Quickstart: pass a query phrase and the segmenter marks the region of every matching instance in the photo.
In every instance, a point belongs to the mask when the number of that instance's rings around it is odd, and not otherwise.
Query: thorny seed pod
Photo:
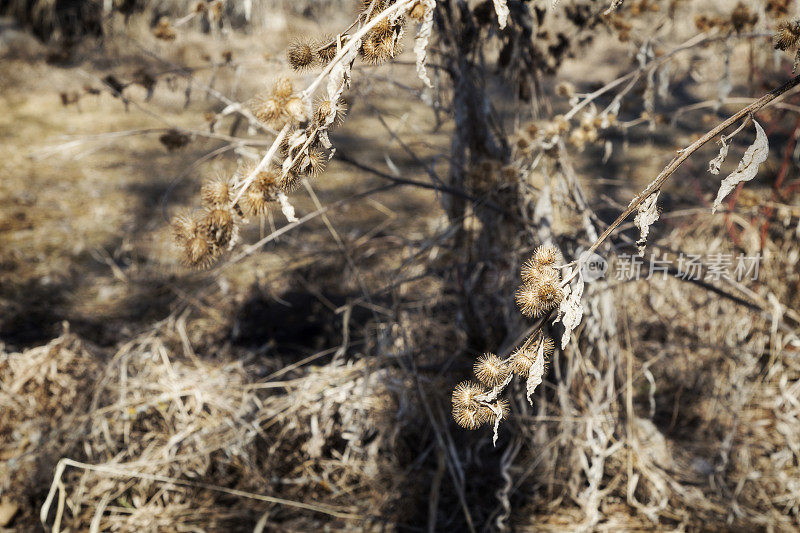
[[[327,157],[324,152],[312,148],[308,150],[306,154],[303,156],[302,161],[301,172],[313,178],[318,176],[324,169],[327,161]]]
[[[538,317],[546,310],[543,306],[539,298],[538,290],[535,286],[526,283],[519,287],[515,294],[515,300],[522,314],[528,317]]]
[[[563,291],[560,286],[561,277],[559,272],[555,268],[545,267],[539,270],[540,275],[532,281],[532,286],[535,288],[540,305],[546,310],[548,310],[558,306],[563,298]]]
[[[321,42],[316,45],[316,53],[319,59],[323,63],[327,63],[333,60],[337,53],[337,43],[335,39],[331,42],[330,38]]]
[[[464,381],[455,388],[452,394],[452,411],[454,419],[457,424],[467,429],[476,429],[482,425],[486,420],[485,415],[480,403],[477,398],[484,392],[481,386],[473,382]]]
[[[231,188],[230,181],[223,177],[217,177],[217,178],[206,181],[201,188],[201,194],[202,202],[208,207],[227,207],[230,202]]]
[[[362,0],[362,11],[365,16],[369,15],[370,18],[381,12],[386,9],[387,0]]]
[[[559,259],[559,252],[557,248],[553,246],[544,245],[537,247],[531,259],[537,264],[541,266],[553,266]]]
[[[797,45],[798,41],[800,41],[800,20],[795,21],[782,21],[778,23],[774,37],[774,48],[780,50],[784,50],[784,51]]]
[[[787,50],[791,48],[797,47],[800,42],[800,20],[796,20],[791,22],[787,21],[783,21],[778,24],[774,38],[774,47],[778,50]],[[796,70],[800,61],[800,50],[799,48],[794,58],[793,72]]]
[[[327,99],[322,99],[318,101],[314,114],[314,124],[320,127],[324,127],[329,116],[335,112],[335,115],[331,124],[331,126],[338,126],[344,121],[344,117],[346,113],[347,107],[343,99],[339,99],[335,104]]]
[[[228,209],[224,209],[215,207],[207,210],[200,223],[200,227],[203,233],[205,233],[211,243],[221,248],[227,246],[230,242],[234,234],[235,224],[232,212]]]
[[[285,106],[285,101],[273,95],[256,101],[252,110],[257,119],[266,123],[272,123],[279,119],[283,113]]]
[[[295,42],[287,49],[287,60],[294,70],[299,70],[311,67],[315,63],[316,59],[315,51],[311,44],[304,42]]]
[[[180,244],[184,244],[196,234],[198,229],[198,218],[188,213],[183,213],[174,217],[171,222],[171,227],[173,238]]]
[[[474,373],[480,382],[489,387],[495,387],[504,381],[508,375],[509,370],[506,364],[496,354],[486,353],[478,358],[474,365]]]
[[[201,226],[201,220],[194,216],[187,214],[183,214],[175,217],[172,222],[172,229],[173,235],[176,241],[182,248],[183,253],[182,258],[182,262],[187,266],[201,268],[205,268],[210,265],[218,254],[218,248],[208,240],[206,235]]]
[[[264,215],[268,211],[269,201],[263,192],[255,187],[250,187],[242,196],[241,201],[245,213],[249,216],[257,216]]]

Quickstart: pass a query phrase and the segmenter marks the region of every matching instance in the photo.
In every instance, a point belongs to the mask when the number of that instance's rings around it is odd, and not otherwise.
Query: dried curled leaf
[[[661,191],[657,191],[647,197],[642,204],[639,205],[634,221],[635,225],[640,231],[640,238],[637,243],[639,255],[644,255],[646,241],[651,225],[657,221],[659,217],[659,212],[657,206],[657,200]]]
[[[756,130],[756,138],[754,142],[746,151],[736,170],[723,180],[721,184],[715,201],[712,208],[712,212],[715,212],[721,205],[723,199],[740,183],[752,180],[756,175],[761,164],[767,159],[769,149],[767,136],[759,123],[753,120]]]
[[[624,2],[624,0],[612,0],[612,2],[610,6],[603,12],[603,15],[608,16],[622,6]]]
[[[433,87],[427,72],[425,64],[427,56],[427,49],[433,26],[433,15],[436,3],[435,0],[423,0],[422,3],[425,9],[423,18],[420,24],[415,38],[414,51],[416,59],[416,67],[417,75],[427,87]]]
[[[507,0],[493,0],[494,5],[495,9],[498,19],[500,29],[504,29],[506,27],[510,11],[507,5]]]
[[[559,317],[565,329],[561,341],[561,348],[565,349],[569,341],[571,333],[581,322],[583,314],[583,306],[581,300],[584,288],[583,274],[579,273],[572,286],[568,285],[564,287],[565,296],[559,308]],[[575,267],[580,269],[580,264]]]
[[[288,222],[294,222],[299,221],[295,215],[295,209],[289,201],[287,195],[280,191],[277,195],[278,200],[281,206],[281,209]]]
[[[545,342],[540,341],[536,351],[535,359],[529,370],[528,377],[526,383],[526,396],[530,404],[533,405],[532,396],[536,389],[542,382],[545,369]]]
[[[725,137],[722,137],[721,140],[722,145],[720,149],[719,154],[714,159],[709,162],[709,171],[711,174],[718,175],[720,171],[721,166],[724,162],[727,156],[729,149],[729,145]]]

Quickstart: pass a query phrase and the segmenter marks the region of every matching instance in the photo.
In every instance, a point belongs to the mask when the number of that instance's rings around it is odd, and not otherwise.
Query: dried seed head
[[[301,172],[313,178],[318,176],[324,169],[327,161],[327,157],[324,152],[314,149],[309,149],[307,153],[303,156],[302,161]]]
[[[314,49],[311,44],[304,42],[294,42],[287,50],[287,58],[289,63],[295,70],[299,70],[312,67],[316,60],[316,55]]]
[[[205,206],[210,207],[220,207],[224,208],[229,205],[231,197],[231,186],[229,180],[223,177],[218,177],[207,181],[203,185],[201,191],[201,197]]]
[[[484,391],[480,385],[474,382],[468,381],[463,381],[456,386],[452,394],[452,403],[454,407],[465,408],[477,408],[479,403],[477,399]]]
[[[299,122],[305,120],[306,116],[306,111],[305,106],[301,98],[297,97],[291,97],[286,103],[285,107],[285,111],[288,117],[295,121]]]
[[[212,244],[221,248],[227,246],[230,242],[234,232],[235,224],[231,210],[216,207],[208,209],[200,222],[200,228],[207,238]]]
[[[316,45],[316,52],[318,57],[321,62],[326,64],[334,59],[337,53],[337,44],[335,40],[332,43],[330,40],[326,40],[321,42]]]
[[[200,2],[196,2],[195,7],[194,5],[193,11],[198,14],[200,14],[205,13],[207,9],[207,4],[203,1],[198,1]]]
[[[556,269],[549,267],[545,267],[540,270],[540,276],[535,279],[532,284],[536,291],[539,303],[546,311],[554,308],[560,304],[564,297],[563,290],[560,285],[561,278],[560,274]]]
[[[278,79],[273,88],[273,96],[279,99],[288,99],[293,95],[294,91],[293,85],[290,79],[283,77]]]
[[[540,301],[538,291],[535,286],[528,284],[524,284],[518,288],[515,294],[515,300],[522,314],[528,317],[538,317],[546,310]]]
[[[556,247],[547,245],[542,245],[535,250],[532,259],[533,261],[540,266],[553,266],[559,259],[559,251]]]
[[[252,110],[257,119],[266,123],[272,123],[279,119],[283,113],[285,108],[285,101],[273,95],[259,100],[253,106]]]
[[[326,125],[328,118],[331,114],[336,113],[330,126],[337,126],[343,122],[347,107],[343,99],[339,99],[338,102],[334,103],[327,99],[321,99],[318,103],[314,113],[314,123],[319,127],[323,127]]]
[[[184,248],[183,263],[187,266],[198,268],[206,268],[212,264],[218,254],[218,248],[216,247],[201,235],[195,235],[184,244]]]
[[[778,23],[774,37],[774,48],[778,50],[787,50],[796,46],[800,40],[800,20],[796,21],[783,21]]]
[[[196,235],[198,231],[198,218],[188,213],[182,213],[172,219],[171,224],[172,233],[173,237],[178,244],[184,244]]]
[[[466,381],[459,384],[454,390],[452,396],[452,411],[454,419],[457,424],[467,429],[476,429],[486,422],[485,414],[477,397],[484,392],[481,386],[473,382]]]
[[[508,375],[509,370],[506,364],[495,354],[487,353],[478,358],[474,365],[474,373],[480,382],[489,387],[495,387],[504,381]]]
[[[265,214],[268,210],[269,202],[263,192],[254,187],[251,187],[242,195],[241,202],[245,213],[249,216],[260,216]]]
[[[369,13],[369,18],[373,18],[372,17],[386,9],[387,0],[362,0],[362,11],[365,16]]]

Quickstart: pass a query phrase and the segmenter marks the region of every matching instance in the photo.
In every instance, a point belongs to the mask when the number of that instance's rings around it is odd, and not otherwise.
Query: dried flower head
[[[486,422],[485,411],[477,398],[484,393],[482,387],[474,382],[464,381],[455,388],[452,395],[452,411],[454,419],[457,424],[467,429],[476,429]]]
[[[322,99],[318,101],[314,114],[314,123],[319,127],[324,127],[326,124],[329,117],[334,114],[333,120],[330,126],[338,126],[343,122],[347,107],[343,99],[340,99],[335,103],[328,99]]]
[[[306,42],[302,42],[298,41],[290,45],[286,54],[289,64],[296,70],[301,70],[313,66],[316,61],[317,56],[313,46]]]
[[[256,100],[252,108],[253,113],[257,119],[265,123],[273,123],[279,119],[283,113],[285,108],[285,100],[284,100],[273,95]]]
[[[474,373],[480,382],[489,387],[495,387],[504,381],[509,374],[509,370],[507,364],[495,354],[487,353],[478,358],[474,365]]]
[[[515,294],[515,300],[522,314],[528,317],[538,317],[546,310],[539,298],[538,291],[535,286],[528,284],[524,284],[518,288]]]
[[[231,197],[231,185],[228,179],[221,176],[207,181],[203,185],[201,191],[201,197],[204,204],[208,207],[220,207],[224,208],[229,205]]]
[[[800,20],[794,21],[782,21],[778,23],[773,39],[774,43],[774,48],[778,50],[787,50],[796,46],[800,40]]]
[[[319,60],[323,63],[327,63],[334,59],[337,53],[337,42],[334,40],[327,39],[316,44],[316,53]]]
[[[272,95],[279,99],[288,99],[293,95],[294,91],[293,85],[290,79],[284,77],[280,77],[276,82],[273,88]]]
[[[200,222],[200,227],[202,231],[213,245],[221,248],[227,246],[230,242],[233,236],[235,227],[235,222],[231,210],[218,207],[214,207],[207,210]]]
[[[182,252],[182,260],[183,264],[190,267],[205,268],[211,264],[219,253],[219,249],[213,243],[208,240],[206,233],[203,228],[202,220],[195,216],[187,214],[182,214],[175,217],[172,222],[172,229],[173,235],[177,243],[181,246]]]

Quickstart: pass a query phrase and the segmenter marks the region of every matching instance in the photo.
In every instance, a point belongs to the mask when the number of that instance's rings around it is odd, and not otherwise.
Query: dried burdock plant
[[[529,402],[537,386],[541,383],[549,359],[555,344],[540,331],[535,331],[523,344],[504,359],[494,354],[488,353],[479,357],[474,364],[474,372],[477,379],[486,389],[475,383],[465,382],[456,387],[452,396],[454,420],[465,429],[476,429],[485,423],[492,422],[494,426],[494,439],[496,443],[499,422],[509,416],[507,405],[500,397],[515,374],[526,379],[526,392]],[[564,296],[557,264],[561,256],[556,247],[545,245],[537,248],[531,257],[521,268],[522,284],[517,291],[517,302],[521,312],[527,317],[538,317],[558,307]]]
[[[224,212],[231,215],[222,220],[222,212],[213,211],[213,224],[200,224],[192,242],[205,236],[209,239],[206,253],[202,253],[200,245],[187,248],[186,232],[176,231],[177,243],[183,248],[186,264],[204,267],[214,263],[224,245],[234,243],[239,224],[247,221],[246,216],[260,216],[266,213],[270,204],[277,203],[289,221],[297,220],[287,195],[303,178],[315,178],[323,172],[333,148],[328,132],[344,120],[346,109],[342,94],[350,86],[353,63],[358,56],[369,63],[379,63],[396,57],[400,50],[408,14],[414,20],[421,20],[421,27],[429,31],[435,2],[414,0],[387,1],[373,0],[363,3],[355,21],[348,30],[331,38],[316,42],[298,40],[287,49],[287,59],[290,67],[296,70],[311,68],[320,64],[325,65],[322,71],[303,92],[297,93],[288,77],[280,77],[270,91],[253,99],[250,105],[251,113],[266,126],[280,130],[267,152],[258,164],[243,166],[229,179],[230,201]],[[417,52],[419,76],[429,83],[423,71],[426,40]],[[316,105],[312,105],[317,88],[327,79],[327,94],[316,99]]]

